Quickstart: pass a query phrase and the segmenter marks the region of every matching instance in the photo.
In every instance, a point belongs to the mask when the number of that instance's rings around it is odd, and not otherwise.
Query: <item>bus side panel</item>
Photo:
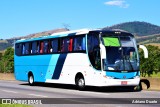
[[[15,54],[15,76],[17,80],[29,81],[28,80],[28,73],[31,72],[33,73],[35,83],[36,82],[46,82],[44,81],[48,78],[52,78],[51,77],[50,75],[54,75],[53,74],[57,60],[59,56],[58,54],[51,55],[51,54],[49,55],[41,55],[25,56],[16,56]]]
[[[85,53],[69,53],[65,56],[67,57],[62,57],[56,61],[58,62],[57,63],[55,68],[57,67],[61,67],[58,69],[53,69],[55,70],[53,76],[56,72],[57,73],[59,74],[59,78],[53,78],[49,79],[49,77],[46,81],[46,82],[55,83],[73,84],[75,84],[75,77],[78,72],[83,74],[83,75],[85,79],[86,83],[88,83],[87,80],[88,79],[90,78],[88,76],[86,79],[87,74],[92,73],[94,72],[90,71],[89,72],[90,65],[89,67],[90,63],[89,65],[88,55]],[[51,75],[51,73],[46,74],[49,75]],[[61,61],[58,61],[59,60]]]
[[[24,81],[28,81],[27,70],[23,70],[25,69],[25,66],[19,66],[21,65],[17,66],[19,65],[15,66],[15,72],[14,70],[15,79],[17,80]]]

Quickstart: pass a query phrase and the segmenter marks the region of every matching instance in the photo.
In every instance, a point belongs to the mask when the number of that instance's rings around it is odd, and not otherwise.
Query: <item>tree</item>
[[[10,47],[11,48],[7,48],[7,49],[4,53],[4,54],[1,59],[0,62],[0,71],[2,72],[6,72],[13,73],[14,69],[14,49]]]
[[[2,57],[2,53],[0,53],[0,61]]]
[[[155,46],[150,45],[146,46],[148,50],[149,54],[149,57],[146,59],[144,59],[143,52],[141,49],[139,53],[140,53],[140,69],[142,77],[145,77],[146,75],[151,76],[151,73],[152,75],[154,71],[156,73],[160,72],[160,49],[156,46]]]

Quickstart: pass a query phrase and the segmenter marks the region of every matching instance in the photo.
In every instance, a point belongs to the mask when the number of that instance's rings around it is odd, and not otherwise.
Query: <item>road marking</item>
[[[10,93],[18,93],[18,92],[7,90],[0,90],[2,91]]]
[[[47,96],[41,95],[33,94],[27,94],[29,95],[39,97],[49,97]]]

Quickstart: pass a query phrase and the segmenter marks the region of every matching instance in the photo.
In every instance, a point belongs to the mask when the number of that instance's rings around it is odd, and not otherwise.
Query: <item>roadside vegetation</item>
[[[16,104],[0,104],[0,107],[33,107],[29,105]]]
[[[14,49],[10,47],[11,48],[8,48],[4,51],[6,52],[0,53],[0,73],[13,73],[14,71]]]
[[[141,76],[144,77],[159,77],[160,79],[160,48],[157,46],[150,45],[146,45],[146,46],[148,50],[148,54],[149,56],[146,60],[143,55],[143,51],[141,50],[139,51],[140,57],[140,66]]]

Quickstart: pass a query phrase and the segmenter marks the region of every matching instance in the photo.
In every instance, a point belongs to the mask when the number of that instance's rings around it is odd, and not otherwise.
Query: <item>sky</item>
[[[29,34],[45,31],[60,28],[64,28],[66,24],[67,26],[70,30],[74,30],[86,28],[90,28],[92,29],[97,28],[101,28],[121,23],[125,22],[136,21],[142,21],[151,23],[160,26],[160,16],[159,9],[160,11],[159,3],[160,5],[160,0],[0,0],[0,39],[5,39],[20,36],[25,36]]]

